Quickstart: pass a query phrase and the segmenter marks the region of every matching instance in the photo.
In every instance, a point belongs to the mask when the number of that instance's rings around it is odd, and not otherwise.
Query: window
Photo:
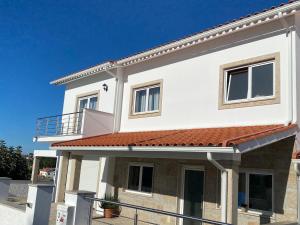
[[[273,179],[272,174],[256,173],[244,172],[239,174],[239,182],[238,203],[239,207],[247,207],[250,209],[273,212]]]
[[[150,112],[154,112],[159,110],[160,92],[160,87],[158,86],[153,86],[151,87],[147,87],[142,89],[138,89],[133,92],[135,92],[135,96],[134,113],[141,113]]]
[[[150,193],[152,192],[153,184],[153,166],[145,165],[135,165],[135,164],[129,166],[128,183],[128,190],[136,191],[141,192]]]
[[[84,111],[82,110],[86,108],[96,110],[97,108],[98,99],[98,95],[89,95],[91,96],[87,96],[78,98],[78,102],[77,111],[79,112]]]
[[[262,63],[255,64],[239,68],[227,70],[225,71],[226,75],[226,86],[225,91],[226,89],[225,98],[226,98],[225,102],[254,100],[261,98],[272,97],[275,95],[274,92],[274,61],[270,61]]]
[[[275,53],[269,54],[247,59],[243,59],[239,61],[229,63],[220,66],[219,93],[219,102],[218,107],[220,110],[246,107],[259,106],[274,104],[280,104],[280,52]]]
[[[136,86],[135,85],[132,89],[131,107],[130,116],[132,117],[151,116],[160,115],[161,109],[161,97],[162,85],[162,81],[158,80],[160,81],[156,81]]]

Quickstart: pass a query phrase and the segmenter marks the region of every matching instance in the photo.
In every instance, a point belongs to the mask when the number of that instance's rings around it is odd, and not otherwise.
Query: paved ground
[[[113,218],[111,219],[107,219],[100,217],[98,217],[94,215],[92,225],[134,225],[134,222],[132,218],[120,217]],[[57,204],[52,204],[52,209],[51,209],[49,225],[54,225],[56,224],[55,219],[56,221],[56,210]],[[279,222],[281,223],[264,224],[267,225],[298,225],[297,223],[293,222]],[[148,223],[144,222],[139,220],[138,225],[158,225],[160,224]]]
[[[96,217],[98,216],[94,215],[92,225],[134,225],[134,222],[132,218],[120,217],[118,217],[110,219],[106,219],[101,217]],[[56,210],[57,204],[52,204],[52,207],[50,215],[49,225],[55,225],[56,223]],[[158,224],[148,223],[147,223],[140,221],[139,220],[138,225],[156,225]]]

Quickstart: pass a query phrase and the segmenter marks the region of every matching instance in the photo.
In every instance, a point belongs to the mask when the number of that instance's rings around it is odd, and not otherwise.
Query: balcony
[[[85,109],[81,112],[78,112],[59,115],[40,118],[37,119],[36,124],[36,133],[33,139],[36,142],[55,142],[64,141],[81,138],[89,136],[107,134],[112,133],[113,129],[113,114],[108,113],[89,109]]]

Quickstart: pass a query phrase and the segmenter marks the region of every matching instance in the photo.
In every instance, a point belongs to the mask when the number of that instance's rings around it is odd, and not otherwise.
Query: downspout
[[[292,31],[293,26],[289,26],[288,23],[285,18],[282,18],[281,21],[283,25],[286,29],[287,46],[288,56],[288,67],[287,86],[286,84],[287,92],[287,119],[285,123],[286,127],[287,126],[295,121],[294,115],[294,89],[293,80],[294,76],[293,69],[293,40]],[[282,13],[278,13],[278,17],[282,17]]]
[[[119,131],[120,130],[121,120],[122,110],[123,92],[124,87],[123,68],[119,66],[117,68],[116,74],[108,70],[106,72],[110,75],[116,79],[116,83],[114,101],[114,107],[113,112],[114,118],[113,131],[114,133]]]
[[[228,183],[227,185],[228,179],[228,174],[225,168],[214,159],[213,160],[212,153],[208,152],[207,155],[207,159],[216,167],[221,171],[221,220],[223,223],[227,223],[227,189]]]
[[[122,109],[123,95],[124,85],[123,68],[121,67],[117,67],[117,77],[116,90],[116,94],[115,98],[116,102],[114,112],[114,125],[113,132],[119,132],[120,130],[121,123]]]

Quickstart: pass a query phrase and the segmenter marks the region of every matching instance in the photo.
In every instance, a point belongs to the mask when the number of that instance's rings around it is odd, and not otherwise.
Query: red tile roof
[[[86,147],[99,146],[197,146],[221,146],[225,147],[229,146],[236,145],[256,139],[261,138],[297,127],[297,125],[291,125],[287,126],[281,125],[266,125],[262,126],[254,126],[234,127],[212,128],[187,129],[177,130],[151,131],[129,132],[122,132],[97,136],[62,142],[52,144],[53,147],[62,146],[60,147],[82,146]]]

